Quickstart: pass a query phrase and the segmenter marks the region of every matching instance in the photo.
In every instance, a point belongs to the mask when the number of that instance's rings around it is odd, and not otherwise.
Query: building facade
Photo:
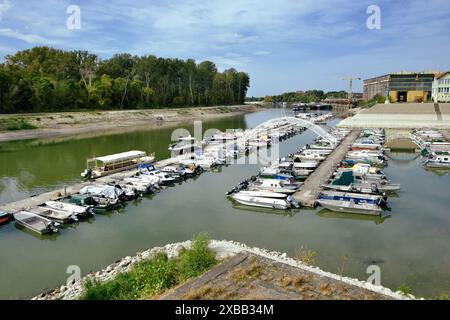
[[[432,91],[432,87],[434,79],[434,73],[399,72],[365,80],[363,84],[364,90],[364,100],[371,100],[376,94],[384,97],[389,97],[390,102],[425,102],[431,100]]]
[[[437,76],[433,82],[432,89],[432,98],[435,103],[441,103],[450,102],[450,71],[441,74]]]

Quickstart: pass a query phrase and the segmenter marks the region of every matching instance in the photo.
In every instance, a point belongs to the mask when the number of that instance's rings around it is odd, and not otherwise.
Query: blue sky
[[[150,54],[166,57],[189,58],[214,61],[221,70],[232,67],[250,73],[251,87],[248,94],[259,96],[289,91],[313,89],[334,90],[346,89],[348,84],[339,77],[354,75],[364,78],[402,70],[450,70],[450,0],[335,0],[331,1],[313,0],[177,0],[111,0],[105,1],[69,0],[0,0],[0,58],[17,51],[39,45],[45,45],[66,49],[87,49],[106,59],[115,53],[126,52],[139,55]],[[81,30],[68,30],[66,26],[67,15],[66,10],[71,3],[81,8]],[[369,5],[378,5],[381,10],[381,30],[369,30],[366,26],[366,21],[369,16],[366,11]],[[361,90],[362,84],[358,82],[355,90]]]

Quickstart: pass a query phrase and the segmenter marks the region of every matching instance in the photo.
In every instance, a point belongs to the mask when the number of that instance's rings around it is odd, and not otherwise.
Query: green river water
[[[421,158],[411,154],[392,154],[385,172],[392,181],[402,183],[402,190],[394,197],[388,198],[392,210],[386,218],[373,218],[333,213],[320,209],[312,210],[302,209],[287,213],[276,211],[236,207],[225,197],[225,192],[241,181],[257,172],[258,165],[237,165],[220,168],[219,172],[209,172],[156,194],[127,204],[125,208],[107,215],[97,215],[92,219],[66,228],[56,235],[41,237],[17,228],[13,222],[0,228],[0,299],[26,298],[65,283],[67,277],[66,268],[70,265],[79,265],[83,274],[100,269],[120,258],[148,248],[189,239],[196,233],[208,232],[211,238],[239,241],[249,245],[285,252],[292,257],[300,246],[317,252],[316,264],[324,270],[361,279],[368,279],[367,266],[375,264],[381,268],[381,284],[394,289],[405,283],[419,296],[433,297],[450,290],[450,175],[423,170]],[[87,157],[110,154],[135,149],[155,152],[158,159],[167,158],[172,128],[119,134],[32,146],[22,142],[0,144],[0,203],[10,202],[79,181]],[[271,110],[204,123],[202,129],[215,128],[220,129],[253,127],[264,121],[281,115],[282,110]],[[308,131],[281,143],[280,154],[287,154],[312,141],[315,135]],[[337,124],[338,120],[332,120],[329,125]]]

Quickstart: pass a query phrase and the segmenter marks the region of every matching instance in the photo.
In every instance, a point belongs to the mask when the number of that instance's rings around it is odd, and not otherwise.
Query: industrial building
[[[422,73],[412,72],[399,72],[364,80],[363,85],[363,94],[364,100],[369,100],[378,95],[385,97],[389,97],[390,102],[425,102],[431,100],[432,92],[432,87],[435,76],[435,72],[426,72]]]
[[[432,97],[433,101],[437,103],[441,103],[450,102],[450,72],[446,72],[437,76],[433,82],[432,87]]]

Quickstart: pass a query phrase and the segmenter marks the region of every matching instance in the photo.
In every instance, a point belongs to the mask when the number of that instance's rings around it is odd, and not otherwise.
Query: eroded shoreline
[[[263,110],[263,108],[253,105],[239,105],[233,106],[199,107],[195,108],[132,110],[117,111],[53,113],[37,114],[11,115],[4,115],[0,118],[3,122],[9,119],[19,119],[37,127],[36,129],[24,130],[0,131],[0,142],[9,142],[23,140],[56,138],[67,139],[78,137],[84,138],[102,135],[143,130],[148,130],[166,128],[197,120],[210,121],[227,117],[231,117]]]

